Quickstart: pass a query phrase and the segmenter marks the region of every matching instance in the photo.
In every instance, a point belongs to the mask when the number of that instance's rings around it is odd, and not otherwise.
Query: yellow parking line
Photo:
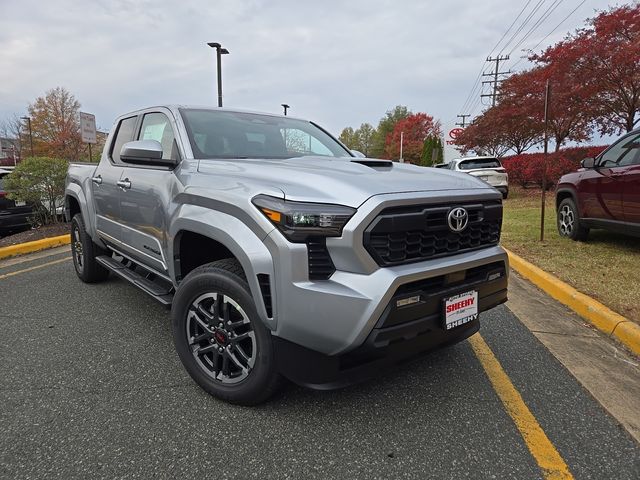
[[[535,418],[524,402],[519,392],[517,391],[490,348],[480,334],[476,334],[469,339],[471,345],[508,414],[510,415],[523,438],[527,447],[542,470],[545,479],[574,479],[568,467]]]
[[[71,259],[71,257],[55,260],[50,262],[38,265],[21,270],[19,270],[4,274],[0,275],[0,279],[2,279],[23,273],[24,273],[38,269],[48,266],[60,263]]]

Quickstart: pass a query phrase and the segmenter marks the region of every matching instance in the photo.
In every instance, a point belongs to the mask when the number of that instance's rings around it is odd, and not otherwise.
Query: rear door
[[[133,139],[138,116],[131,116],[120,121],[116,127],[116,132],[108,152],[107,159],[103,158],[97,168],[92,179],[92,189],[96,212],[96,227],[98,235],[107,243],[120,250],[123,239],[121,224],[120,198],[123,192],[118,183],[121,179],[124,168],[120,159],[120,152],[123,144]]]
[[[167,248],[168,214],[172,196],[176,191],[174,187],[177,181],[172,169],[165,166],[158,166],[138,164],[125,164],[122,180],[130,186],[122,192],[120,205],[122,217],[124,241],[127,254],[140,263],[147,266],[160,273],[167,273],[168,265],[165,253]],[[143,114],[136,138],[138,140],[157,140],[163,146],[163,158],[178,160],[180,156],[175,138],[175,124],[171,111],[151,111]]]

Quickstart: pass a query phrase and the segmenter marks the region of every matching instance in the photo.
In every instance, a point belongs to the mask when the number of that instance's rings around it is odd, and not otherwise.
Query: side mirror
[[[581,161],[581,167],[584,168],[591,169],[595,167],[595,159],[591,157],[587,157],[589,158],[586,158]]]
[[[156,140],[140,140],[125,143],[122,147],[120,154],[120,159],[124,162],[138,164],[146,164],[171,167],[176,165],[177,161],[173,159],[163,159],[163,152],[161,144]]]
[[[355,155],[355,157],[360,158],[366,158],[366,156],[361,152],[357,150],[351,150],[351,153]]]

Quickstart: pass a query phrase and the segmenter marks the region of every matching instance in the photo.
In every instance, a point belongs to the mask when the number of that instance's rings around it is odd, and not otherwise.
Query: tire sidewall
[[[210,394],[234,403],[249,404],[258,403],[258,399],[271,381],[271,377],[275,374],[275,363],[271,335],[260,319],[248,287],[245,281],[234,274],[219,268],[196,269],[184,279],[177,291],[172,304],[172,331],[175,348],[186,370],[199,385]],[[237,384],[226,385],[213,379],[204,372],[193,356],[188,341],[186,330],[187,315],[191,305],[200,295],[214,292],[226,295],[238,303],[248,317],[255,335],[257,351],[257,355],[254,366],[247,378]]]
[[[77,215],[72,218],[71,225],[71,237],[72,243],[71,247],[74,266],[76,273],[82,280],[87,281],[87,261],[90,245],[88,245],[89,239],[84,227],[84,224],[81,217]],[[79,270],[76,257],[75,245],[73,241],[73,231],[77,229],[80,242],[82,245],[82,259],[83,263],[81,271]]]

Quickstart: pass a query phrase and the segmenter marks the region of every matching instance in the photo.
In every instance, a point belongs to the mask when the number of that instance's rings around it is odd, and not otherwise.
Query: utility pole
[[[465,128],[466,124],[466,118],[472,116],[469,114],[461,114],[457,115],[458,118],[462,118],[462,121],[460,122],[455,123],[455,126],[460,126],[461,128]]]
[[[284,116],[287,116],[287,110],[291,107],[287,104],[281,104],[281,105],[283,108],[284,112]]]
[[[404,163],[403,156],[403,136],[404,132],[402,131],[401,130],[400,139],[400,157],[399,159],[400,163]]]
[[[544,118],[544,141],[543,158],[542,181],[541,210],[540,239],[540,241],[544,241],[545,210],[545,194],[547,185],[546,184],[548,152],[548,120],[549,108],[550,86],[549,79],[547,79],[545,89]]]
[[[501,72],[499,70],[499,63],[509,59],[509,55],[499,55],[496,57],[487,57],[487,62],[495,62],[495,71],[487,73],[483,73],[482,76],[493,76],[493,80],[482,81],[482,84],[493,84],[493,93],[489,94],[481,94],[481,98],[484,97],[492,97],[492,107],[495,106],[496,102],[498,85],[501,80],[498,80],[498,75],[506,75],[511,73],[511,71]]]
[[[29,135],[30,145],[30,149],[31,157],[35,156],[34,155],[33,144],[32,130],[31,123],[31,118],[26,116],[20,118],[23,120],[26,120],[28,124]]]

